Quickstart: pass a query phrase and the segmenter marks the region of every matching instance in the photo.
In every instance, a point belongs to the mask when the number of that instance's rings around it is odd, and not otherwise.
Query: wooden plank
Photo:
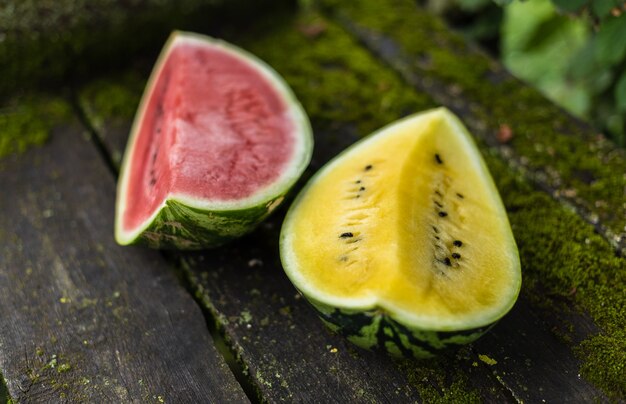
[[[246,397],[223,359],[214,346],[201,311],[156,251],[118,247],[113,240],[114,182],[103,161],[80,127],[74,124],[54,129],[51,141],[44,146],[0,161],[0,211],[0,325],[0,372],[6,380],[10,395],[16,402],[248,402]]]
[[[532,306],[523,295],[512,311],[498,324],[494,330],[473,344],[473,351],[483,366],[487,366],[499,380],[519,402],[589,402],[606,399],[603,394],[578,375],[580,360],[573,355],[571,345],[574,341],[566,342],[554,334],[553,329],[563,325],[562,319],[556,319],[551,312],[538,315],[537,308]],[[580,315],[573,317],[573,324],[577,324],[579,336],[588,337],[592,331],[597,331],[592,322],[581,323]],[[579,329],[585,326],[589,329]]]

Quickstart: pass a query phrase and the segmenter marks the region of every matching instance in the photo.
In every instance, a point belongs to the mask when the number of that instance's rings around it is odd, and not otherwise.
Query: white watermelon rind
[[[431,332],[438,333],[451,333],[458,332],[460,336],[477,329],[472,338],[465,339],[468,343],[477,338],[508,312],[516,302],[521,286],[521,272],[519,256],[517,248],[513,249],[511,262],[517,263],[510,269],[511,275],[510,284],[499,305],[494,305],[493,309],[462,320],[423,315],[397,307],[391,302],[374,295],[360,298],[341,297],[316,289],[302,274],[298,268],[300,264],[295,256],[292,240],[294,217],[299,204],[306,196],[308,189],[330,171],[345,157],[358,151],[360,146],[375,141],[386,133],[397,130],[400,126],[409,124],[415,120],[438,116],[452,126],[466,145],[467,151],[476,157],[472,159],[477,171],[481,172],[497,203],[495,204],[500,211],[501,225],[510,229],[507,215],[492,177],[471,135],[459,119],[445,107],[441,107],[411,115],[387,125],[351,146],[330,161],[315,174],[298,194],[287,213],[281,230],[280,241],[280,254],[283,268],[287,276],[304,297],[317,309],[323,319],[328,313],[338,310],[342,313],[382,313],[386,318],[390,319],[420,335]],[[366,340],[374,334],[367,334],[359,345],[366,347],[379,345],[377,339]],[[511,232],[502,232],[511,236],[509,243],[515,245]]]
[[[143,244],[156,248],[181,249],[198,249],[214,247],[250,232],[278,206],[286,194],[300,177],[310,162],[313,148],[313,135],[308,116],[288,85],[278,73],[266,63],[254,55],[234,45],[222,40],[199,34],[180,31],[173,31],[161,52],[146,86],[146,90],[142,98],[133,124],[120,170],[117,193],[115,231],[115,239],[120,245]],[[130,166],[140,126],[157,79],[169,54],[175,46],[181,42],[207,44],[220,48],[252,67],[270,82],[273,89],[279,93],[288,107],[286,118],[295,124],[296,142],[292,157],[278,179],[247,198],[228,201],[215,200],[211,201],[184,194],[171,193],[144,223],[129,232],[123,229],[123,212],[127,202],[125,191],[128,187]]]

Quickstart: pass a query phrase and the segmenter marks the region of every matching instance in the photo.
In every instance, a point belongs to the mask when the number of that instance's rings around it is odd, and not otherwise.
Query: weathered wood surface
[[[252,235],[217,250],[177,256],[197,296],[224,335],[231,349],[247,371],[262,398],[271,401],[357,400],[362,401],[399,402],[423,400],[474,398],[489,402],[524,401],[530,402],[555,401],[603,400],[605,395],[579,377],[580,359],[574,355],[573,346],[598,330],[587,317],[565,307],[544,311],[523,295],[512,312],[499,323],[496,328],[471,347],[446,357],[427,362],[396,362],[379,353],[366,352],[352,346],[326,330],[313,311],[298,295],[283,273],[278,256],[278,232],[284,212],[284,207]],[[304,105],[318,112],[311,115],[315,130],[316,147],[311,171],[315,170],[345,146],[357,139],[357,121],[325,122],[326,113],[341,96],[341,88],[315,99],[315,105]],[[297,90],[307,91],[298,85],[296,73],[287,67],[281,71],[281,61],[255,47],[250,35],[229,38],[252,49],[275,66]],[[117,151],[127,134],[119,124],[114,128],[105,128],[105,143],[110,150]],[[338,61],[318,60],[317,72],[308,78],[311,86],[324,81],[324,75],[340,68]],[[285,31],[301,29],[301,21],[271,37],[273,45],[286,52],[293,51],[293,42],[280,43]],[[359,75],[363,87],[379,87],[378,77]],[[371,110],[379,100],[357,100],[364,109]],[[462,391],[475,389],[472,395],[453,395],[455,387]],[[370,56],[367,62],[380,67],[385,65]],[[555,202],[553,209],[564,209]],[[568,333],[569,343],[561,337]],[[307,44],[307,37],[297,45]],[[492,358],[498,364],[488,364]],[[563,328],[571,331],[559,333]]]
[[[157,251],[118,247],[112,237],[115,183],[93,144],[76,123],[55,129],[49,143],[19,156],[6,158],[0,161],[0,265],[0,371],[5,380],[11,397],[16,402],[245,402],[247,398],[214,345],[201,312]]]

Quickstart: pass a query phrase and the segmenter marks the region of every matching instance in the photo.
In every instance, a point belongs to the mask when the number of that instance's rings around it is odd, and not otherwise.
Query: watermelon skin
[[[331,307],[320,302],[303,295],[315,310],[322,321],[330,330],[341,335],[354,344],[366,350],[383,351],[396,358],[415,359],[423,359],[437,356],[444,352],[459,348],[478,339],[492,328],[497,322],[480,327],[466,330],[451,331],[441,331],[425,330],[401,324],[379,309],[368,310],[350,310]]]
[[[287,84],[270,66],[246,51],[224,41],[198,34],[176,31],[170,36],[157,61],[138,110],[121,167],[118,185],[116,208],[115,239],[121,245],[137,244],[159,249],[180,250],[196,250],[216,247],[249,233],[279,205],[307,167],[312,155],[313,143],[312,130],[307,115]],[[127,210],[143,206],[142,200],[132,203],[130,195],[133,172],[143,165],[133,166],[136,144],[141,142],[140,138],[143,118],[148,112],[156,94],[161,74],[169,63],[168,59],[178,45],[207,46],[214,52],[218,51],[223,53],[241,65],[253,70],[272,91],[272,96],[285,105],[279,116],[292,130],[290,138],[294,145],[279,173],[271,182],[262,184],[250,194],[229,199],[216,198],[212,199],[190,194],[188,189],[171,189],[166,192],[162,202],[138,225],[128,226],[125,217]],[[246,104],[243,100],[244,121],[233,122],[243,131],[249,131],[255,105]],[[232,166],[232,161],[224,161],[223,166]],[[217,119],[226,119],[216,111]],[[215,161],[215,157],[206,157],[206,161]],[[237,188],[233,183],[227,183],[227,187]],[[268,168],[260,163],[259,170]],[[195,79],[191,77],[190,82],[195,84]]]
[[[285,196],[282,195],[265,203],[248,209],[219,211],[215,210],[210,211],[194,208],[175,200],[168,200],[148,227],[130,244],[137,244],[157,249],[172,250],[196,250],[219,246],[250,232],[272,212],[274,208],[278,206]]]

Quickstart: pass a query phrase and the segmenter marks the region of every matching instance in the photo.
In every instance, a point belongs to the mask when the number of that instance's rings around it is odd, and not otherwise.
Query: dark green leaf
[[[587,0],[552,0],[553,4],[560,9],[567,12],[575,12],[581,9],[585,5],[587,4]]]
[[[507,5],[511,3],[512,3],[513,0],[493,0],[495,3],[501,6]]]
[[[488,5],[492,5],[491,0],[456,0],[459,6],[463,11],[472,12],[476,12]]]
[[[611,70],[606,68],[602,69],[600,68],[596,71],[586,79],[589,89],[592,94],[601,94],[610,87],[614,80],[614,76]]]
[[[601,27],[596,37],[597,43],[597,47],[596,58],[601,64],[614,65],[623,60],[626,55],[626,12],[619,17],[608,19]]]
[[[624,71],[618,81],[615,88],[615,98],[618,110],[623,111],[621,112],[626,112],[626,71]]]
[[[599,68],[595,62],[595,53],[596,43],[595,38],[591,38],[587,42],[578,52],[574,54],[570,61],[567,73],[568,78],[575,80],[580,80],[590,76],[597,72]]]
[[[591,8],[594,14],[598,17],[603,18],[609,15],[611,9],[620,5],[621,0],[595,0],[591,2]]]
[[[546,20],[542,21],[534,30],[524,45],[522,50],[527,51],[541,47],[541,46],[554,40],[554,35],[566,27],[569,21],[566,17],[560,16],[555,14]]]

